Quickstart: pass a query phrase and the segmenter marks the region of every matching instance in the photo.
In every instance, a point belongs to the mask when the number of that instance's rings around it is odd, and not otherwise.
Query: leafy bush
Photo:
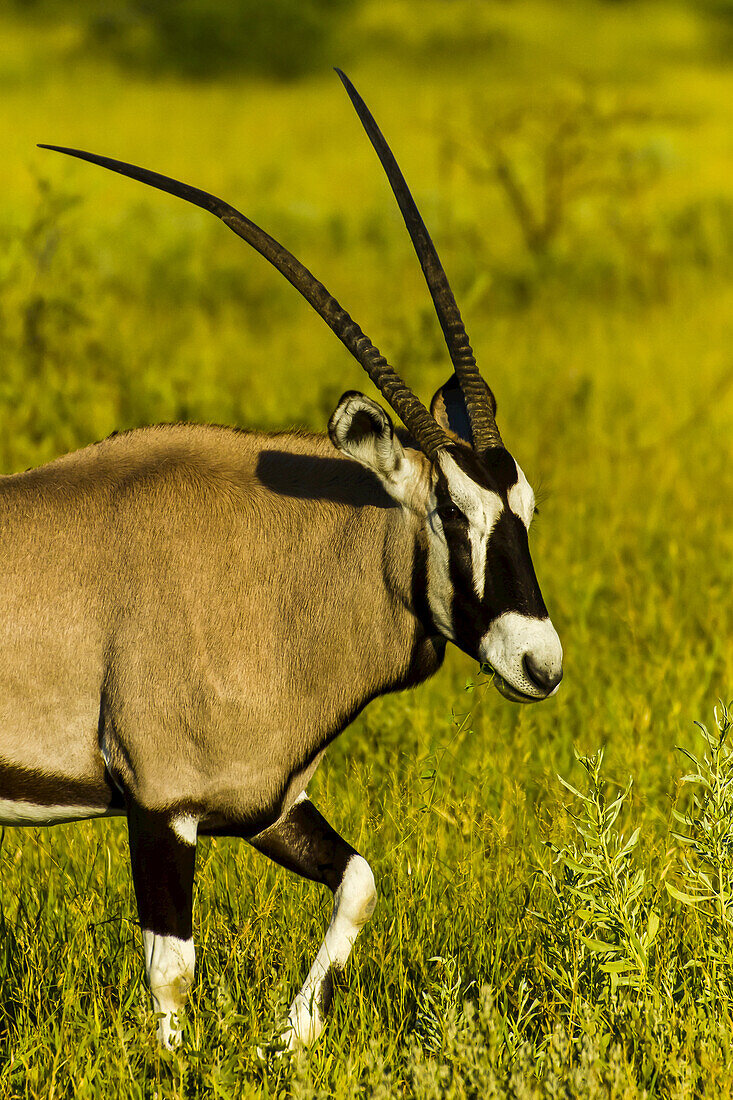
[[[634,865],[640,831],[638,826],[628,836],[618,831],[615,825],[631,791],[632,782],[609,800],[602,775],[603,749],[592,756],[576,756],[587,777],[585,793],[559,776],[561,784],[580,802],[579,809],[566,808],[576,836],[564,846],[549,845],[553,856],[553,869],[542,868],[541,874],[553,897],[552,935],[547,938],[549,958],[555,958],[555,965],[547,968],[560,989],[567,985],[571,998],[579,993],[602,1000],[623,988],[642,989],[647,980],[652,948],[659,929],[659,917],[650,902],[644,869]]]

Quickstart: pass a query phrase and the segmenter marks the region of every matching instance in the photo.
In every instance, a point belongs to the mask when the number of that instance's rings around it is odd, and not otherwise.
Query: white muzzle
[[[526,702],[542,700],[555,693],[562,677],[562,647],[556,631],[549,618],[537,619],[515,612],[506,612],[496,619],[483,639],[479,651],[480,660],[489,664],[497,675],[497,688],[510,699]]]

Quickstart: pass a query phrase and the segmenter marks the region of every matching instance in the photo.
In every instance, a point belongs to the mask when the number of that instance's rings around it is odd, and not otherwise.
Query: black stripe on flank
[[[99,778],[77,779],[51,774],[38,769],[24,767],[0,758],[0,797],[11,800],[26,801],[41,806],[91,806],[103,809],[124,809],[124,802],[121,795],[106,772],[101,773]]]

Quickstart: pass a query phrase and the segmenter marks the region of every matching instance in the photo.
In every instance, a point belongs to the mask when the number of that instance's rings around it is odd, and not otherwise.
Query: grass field
[[[257,1058],[309,966],[329,918],[329,898],[234,841],[200,842],[196,900],[197,981],[181,1055],[157,1055],[122,822],[4,831],[0,853],[0,1096],[35,1097],[715,1097],[733,1092],[733,768],[720,701],[733,697],[733,73],[714,24],[683,3],[373,1],[358,7],[340,32],[337,56],[374,110],[412,185],[455,288],[481,366],[497,395],[503,437],[541,494],[532,557],[565,650],[565,680],[557,697],[537,708],[505,703],[463,655],[452,652],[439,676],[416,691],[376,701],[332,747],[308,791],[326,816],[371,861],[380,903],[349,964],[323,1041],[292,1063]],[[35,148],[36,141],[73,145],[148,165],[223,195],[290,247],[329,287],[426,400],[449,370],[417,262],[376,160],[331,72],[287,84],[239,78],[204,84],[126,74],[81,49],[75,25],[16,22],[0,17],[3,154],[0,158],[0,468],[9,473],[132,425],[180,419],[322,430],[342,390],[371,386],[323,324],[264,262],[200,210]]]

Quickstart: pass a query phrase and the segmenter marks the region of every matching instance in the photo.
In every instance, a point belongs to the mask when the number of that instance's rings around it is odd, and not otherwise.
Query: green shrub
[[[636,850],[640,834],[639,826],[627,835],[616,828],[617,820],[631,792],[632,782],[609,798],[602,773],[603,749],[590,756],[575,755],[587,778],[584,792],[559,776],[560,781],[579,803],[577,808],[565,807],[575,835],[563,846],[550,845],[552,868],[542,867],[540,874],[553,899],[550,911],[542,918],[547,959],[544,968],[560,990],[565,988],[570,1002],[579,994],[598,1003],[617,994],[621,988],[640,990],[646,985],[653,946],[659,929],[659,917],[652,905],[644,869],[636,864]]]

